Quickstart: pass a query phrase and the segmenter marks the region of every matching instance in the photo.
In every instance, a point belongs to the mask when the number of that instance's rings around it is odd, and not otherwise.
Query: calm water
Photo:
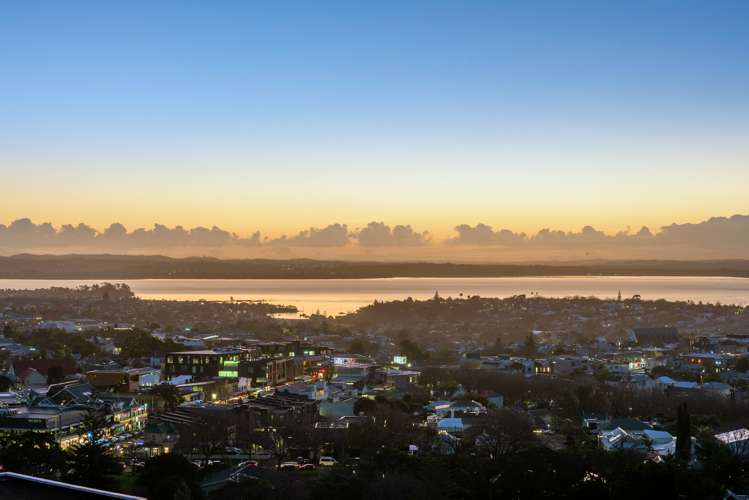
[[[190,299],[227,300],[231,297],[238,299],[264,300],[274,303],[297,306],[303,312],[309,314],[317,311],[332,314],[352,311],[375,300],[392,300],[408,298],[423,299],[432,297],[437,290],[442,297],[477,295],[485,297],[505,297],[517,294],[538,294],[549,297],[584,296],[595,296],[603,298],[614,298],[620,290],[624,298],[639,294],[645,299],[688,300],[728,304],[749,305],[749,279],[718,277],[523,277],[519,278],[418,278],[299,280],[246,279],[238,280],[214,279],[163,279],[126,281],[140,298],[186,300]],[[72,287],[77,285],[99,283],[107,280],[16,280],[0,279],[0,288],[40,288],[54,286]]]

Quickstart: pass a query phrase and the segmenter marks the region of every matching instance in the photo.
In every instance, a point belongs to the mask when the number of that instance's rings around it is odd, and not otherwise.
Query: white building
[[[640,451],[646,453],[653,452],[662,457],[673,455],[676,449],[676,438],[667,432],[648,429],[641,431],[626,431],[619,427],[612,430],[604,431],[599,434],[599,443],[604,450],[608,451],[625,450]]]

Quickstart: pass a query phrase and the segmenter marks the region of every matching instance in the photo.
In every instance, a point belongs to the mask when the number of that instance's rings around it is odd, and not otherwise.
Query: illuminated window
[[[397,355],[393,357],[393,363],[395,364],[404,365],[408,364],[408,361],[407,356],[399,355]]]

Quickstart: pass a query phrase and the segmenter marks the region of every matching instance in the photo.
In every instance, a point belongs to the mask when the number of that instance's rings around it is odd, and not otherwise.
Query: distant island
[[[204,257],[178,258],[159,256],[99,255],[42,255],[21,254],[0,258],[0,279],[106,279],[113,280],[136,279],[341,279],[415,277],[516,277],[539,276],[706,276],[749,277],[749,260],[681,261],[609,261],[520,264],[468,264],[456,263],[329,261],[305,259],[283,260],[259,259],[220,259]]]

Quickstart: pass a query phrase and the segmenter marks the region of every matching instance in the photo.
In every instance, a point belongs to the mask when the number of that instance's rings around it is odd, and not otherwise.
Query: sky
[[[432,242],[450,240],[459,226],[483,224],[531,235],[544,228],[577,232],[587,225],[611,235],[623,230],[702,222],[712,217],[749,213],[749,63],[749,3],[741,1],[565,2],[430,1],[326,2],[40,2],[28,0],[0,4],[0,225],[24,218],[56,225],[85,223],[102,232],[114,221],[130,230],[155,224],[218,227],[248,239],[256,230],[273,239],[340,222],[355,231],[374,221],[411,226],[416,233],[428,231]]]

